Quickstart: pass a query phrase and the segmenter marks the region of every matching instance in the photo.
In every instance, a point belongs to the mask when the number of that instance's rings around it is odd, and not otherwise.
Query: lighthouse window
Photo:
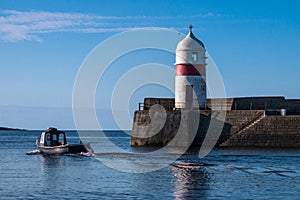
[[[198,56],[197,52],[192,52],[192,59],[194,62],[198,60]]]

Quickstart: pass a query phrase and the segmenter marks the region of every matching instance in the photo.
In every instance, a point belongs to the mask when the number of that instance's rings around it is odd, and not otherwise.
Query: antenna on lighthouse
[[[190,32],[192,32],[193,25],[191,24],[190,23],[189,28]]]

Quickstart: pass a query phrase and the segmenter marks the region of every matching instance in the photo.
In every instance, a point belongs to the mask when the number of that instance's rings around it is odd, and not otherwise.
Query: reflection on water
[[[41,167],[40,175],[41,177],[41,185],[42,183],[44,189],[49,187],[49,185],[50,185],[58,187],[62,187],[65,183],[66,177],[66,169],[65,164],[66,166],[66,161],[65,157],[61,156],[50,156],[38,155],[40,161]]]
[[[63,156],[55,155],[40,155],[39,158],[41,162],[43,169],[52,168],[56,168],[63,167],[66,163],[66,162]]]
[[[209,190],[209,183],[210,179],[209,174],[205,167],[201,166],[193,165],[186,164],[188,165],[172,165],[172,171],[174,175],[175,179],[175,190],[173,194],[176,200],[177,199],[184,199],[207,198],[208,194],[207,195],[207,190]]]

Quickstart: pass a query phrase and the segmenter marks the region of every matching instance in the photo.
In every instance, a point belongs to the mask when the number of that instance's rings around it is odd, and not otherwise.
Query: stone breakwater
[[[196,136],[193,138],[192,145],[200,147],[206,135],[206,140],[215,140],[214,136],[219,136],[215,146],[230,147],[300,147],[300,115],[289,115],[285,116],[270,114],[264,110],[193,110],[182,112],[179,110],[166,110],[165,123],[161,125],[164,111],[156,110],[149,113],[150,110],[141,110],[135,112],[131,138],[130,143],[133,146],[164,146],[174,139],[177,133],[181,131],[181,138],[177,139],[174,145],[186,145],[191,136],[188,134],[196,130]],[[215,124],[222,124],[221,130],[217,127],[214,131]],[[198,115],[200,119],[195,119]],[[183,117],[187,120],[182,120]],[[207,133],[209,129],[210,134]],[[159,128],[155,130],[158,126]]]
[[[232,135],[229,139],[221,144],[223,146],[232,146],[255,147],[300,147],[300,118],[299,114],[294,116],[266,116],[257,123],[251,127],[237,134]]]

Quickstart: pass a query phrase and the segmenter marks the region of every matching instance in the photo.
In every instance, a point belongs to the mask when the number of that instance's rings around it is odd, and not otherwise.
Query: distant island
[[[25,129],[12,128],[4,127],[0,127],[0,131],[3,130],[17,130],[24,131]]]

